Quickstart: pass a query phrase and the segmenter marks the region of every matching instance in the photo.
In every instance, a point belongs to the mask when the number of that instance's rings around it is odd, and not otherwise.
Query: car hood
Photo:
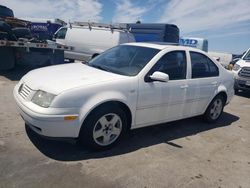
[[[68,64],[52,66],[38,69],[31,71],[22,78],[22,81],[29,87],[33,90],[41,90],[52,93],[56,95],[64,91],[78,87],[84,87],[90,85],[96,84],[100,84],[106,82],[127,78],[124,76],[97,69],[81,63],[71,63],[73,64]]]
[[[246,67],[244,66],[249,67],[250,67],[250,62],[248,59],[247,61],[242,59],[239,60],[235,63],[237,64],[241,67]]]

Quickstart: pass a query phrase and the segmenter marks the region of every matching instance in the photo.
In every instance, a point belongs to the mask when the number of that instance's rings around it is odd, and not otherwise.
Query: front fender
[[[95,109],[97,107],[106,102],[110,102],[114,101],[123,103],[123,104],[127,105],[131,112],[132,116],[132,120],[135,118],[133,117],[135,113],[133,113],[135,110],[135,106],[131,105],[136,103],[133,100],[134,97],[128,97],[124,94],[119,92],[113,91],[106,91],[97,94],[88,99],[89,100],[85,103],[83,105],[80,110],[79,116],[80,126],[81,124],[82,125],[84,121],[91,111]],[[79,128],[79,132],[81,127],[81,126]]]

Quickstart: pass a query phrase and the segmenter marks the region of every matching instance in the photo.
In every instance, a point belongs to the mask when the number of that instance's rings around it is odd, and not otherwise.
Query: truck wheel
[[[10,25],[8,24],[4,21],[1,21],[0,19],[0,31],[6,34],[3,35],[5,35],[4,38],[6,38],[8,40],[12,40],[16,41],[17,39],[13,33],[13,32]]]
[[[98,150],[103,150],[108,149],[112,147],[118,143],[123,136],[127,129],[127,122],[126,115],[123,110],[122,110],[118,107],[114,105],[110,106],[105,105],[97,109],[90,113],[86,120],[83,124],[79,135],[79,142],[85,146],[91,149]]]
[[[14,17],[13,11],[9,8],[4,6],[0,5],[0,17]]]
[[[224,108],[225,102],[224,98],[220,95],[217,95],[212,101],[209,105],[206,111],[203,116],[204,116],[204,120],[207,122],[212,123],[218,120],[222,113]]]
[[[64,59],[64,63],[74,63],[75,60],[73,59]]]
[[[12,30],[14,34],[16,37],[17,38],[28,38],[28,39],[32,38],[31,33],[29,29],[24,27],[15,27],[17,28],[13,28]]]

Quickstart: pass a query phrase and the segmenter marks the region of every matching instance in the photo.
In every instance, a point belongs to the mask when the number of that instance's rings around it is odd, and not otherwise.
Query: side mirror
[[[57,35],[55,34],[53,34],[52,39],[52,41],[56,41],[56,39]]]
[[[155,72],[150,76],[149,77],[152,81],[167,82],[169,81],[169,75],[165,73],[157,71]]]

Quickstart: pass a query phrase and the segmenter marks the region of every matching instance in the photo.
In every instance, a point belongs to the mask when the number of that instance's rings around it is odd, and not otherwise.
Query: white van
[[[119,29],[115,29],[110,27],[95,26],[85,25],[71,25],[68,27],[62,27],[55,33],[54,37],[57,43],[62,43],[60,44],[68,45],[73,47],[73,51],[65,51],[65,59],[87,61],[92,58],[106,50],[117,45],[124,43],[134,42],[135,40],[133,35],[127,31]]]

